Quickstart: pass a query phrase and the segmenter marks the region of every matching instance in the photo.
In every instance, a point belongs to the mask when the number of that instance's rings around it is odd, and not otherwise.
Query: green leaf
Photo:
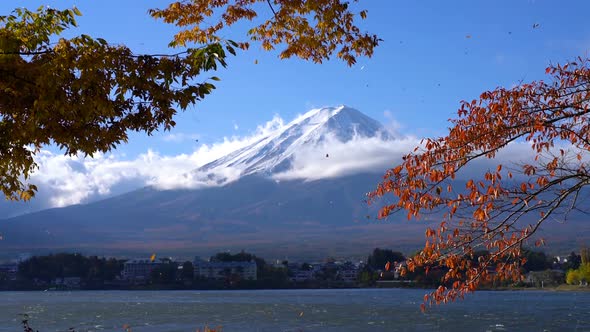
[[[74,6],[72,9],[73,13],[77,16],[82,16],[82,14],[80,10],[76,7]]]
[[[236,54],[235,49],[232,47],[228,45],[227,44],[226,48],[230,54],[234,55],[235,56]]]

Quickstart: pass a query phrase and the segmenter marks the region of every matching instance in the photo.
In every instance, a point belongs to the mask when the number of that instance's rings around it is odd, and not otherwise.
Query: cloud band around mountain
[[[252,135],[227,138],[217,143],[201,145],[190,154],[166,155],[151,149],[133,159],[127,159],[122,155],[115,152],[108,154],[97,154],[92,158],[85,158],[81,156],[67,156],[43,150],[35,157],[39,167],[32,175],[30,182],[38,185],[40,191],[35,203],[41,208],[60,207],[87,202],[150,185],[161,190],[184,189],[195,189],[225,184],[237,180],[243,171],[238,167],[227,167],[204,173],[194,170],[206,164],[251,144],[288,125],[282,118],[276,116],[271,120],[258,127]],[[382,172],[402,155],[418,143],[418,138],[408,137],[392,140],[388,140],[377,137],[355,137],[347,142],[341,142],[334,138],[317,147],[307,147],[293,155],[293,169],[274,175],[275,180],[293,180],[297,179],[312,180],[369,171]]]
[[[92,158],[85,158],[81,156],[66,156],[42,150],[35,158],[40,168],[32,174],[30,181],[38,186],[40,191],[35,199],[26,206],[26,212],[52,207],[60,207],[88,202],[148,186],[163,190],[192,189],[223,185],[239,179],[244,169],[229,166],[205,172],[194,171],[200,167],[240,149],[248,146],[289,125],[276,115],[272,120],[258,127],[253,134],[242,137],[225,138],[220,142],[208,145],[204,143],[189,154],[166,155],[150,149],[133,159],[128,159],[116,152],[107,155],[99,154]],[[298,180],[315,180],[325,178],[331,178],[365,172],[374,172],[381,173],[401,161],[401,157],[420,144],[420,138],[398,135],[385,138],[380,136],[366,137],[356,135],[350,140],[342,142],[335,137],[329,137],[319,145],[305,146],[292,155],[291,168],[272,174],[272,178],[277,181]],[[498,155],[498,159],[508,162],[517,162],[532,154],[529,143],[512,143]],[[488,168],[497,161],[481,161],[476,168]],[[465,176],[474,174],[467,170]],[[302,120],[300,116],[294,121]]]

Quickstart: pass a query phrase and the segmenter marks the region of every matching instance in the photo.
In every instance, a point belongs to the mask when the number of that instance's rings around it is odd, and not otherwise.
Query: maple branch
[[[17,55],[28,56],[44,54],[53,53],[53,50],[46,50],[42,51],[0,51],[0,55]]]
[[[14,55],[29,56],[47,54],[52,54],[57,53],[52,49],[41,51],[28,51],[24,52],[18,51],[0,51],[0,55]],[[175,53],[165,54],[167,53],[144,54],[130,54],[129,56],[134,58],[143,57],[177,57],[189,53],[189,50],[186,50]],[[203,46],[194,49],[202,49],[207,46]]]
[[[552,201],[555,203],[547,213],[537,221],[535,225],[531,230],[511,244],[501,249],[489,256],[485,262],[479,265],[476,269],[477,273],[465,282],[467,286],[478,283],[487,267],[492,266],[492,263],[496,261],[499,257],[503,257],[507,251],[508,252],[516,246],[522,246],[523,243],[535,233],[540,226],[561,204],[569,195],[574,192],[574,186]],[[503,261],[500,270],[506,267],[507,262]],[[444,257],[443,255],[436,261],[443,261]],[[580,187],[575,190],[579,190],[581,186]]]
[[[266,1],[268,4],[275,18],[276,19],[278,20],[277,14],[270,0],[266,0]]]

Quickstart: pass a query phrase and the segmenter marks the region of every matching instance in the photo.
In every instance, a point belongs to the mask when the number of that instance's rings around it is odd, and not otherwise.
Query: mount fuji
[[[395,136],[377,121],[350,107],[342,106],[315,109],[301,115],[286,125],[279,126],[269,133],[226,155],[183,175],[188,187],[215,186],[223,185],[241,178],[254,175],[276,180],[287,179],[309,179],[309,177],[298,175],[293,172],[299,168],[312,166],[346,166],[339,163],[338,159],[334,160],[334,155],[329,159],[333,145],[345,143],[354,144],[360,140],[374,139],[380,142],[386,142],[394,140]],[[337,174],[329,176],[325,174],[311,177],[316,180],[341,175]],[[313,154],[308,159],[301,161],[296,158],[306,155]]]
[[[246,250],[265,258],[318,259],[328,256],[361,258],[376,247],[386,247],[410,253],[422,246],[425,223],[405,222],[405,216],[394,215],[384,222],[374,221],[378,206],[365,203],[365,193],[372,190],[387,167],[392,165],[401,154],[407,152],[409,142],[390,133],[378,122],[352,108],[341,106],[313,110],[285,125],[281,123],[227,155],[182,174],[182,179],[191,185],[178,189],[165,190],[151,186],[92,203],[45,210],[0,221],[0,261],[24,252],[35,254],[60,251],[72,251],[102,255],[144,255],[154,252],[167,255],[204,256],[224,250]],[[553,244],[571,250],[572,239],[588,242],[579,234],[590,234],[589,224],[585,222],[572,227],[552,227],[549,233]],[[424,217],[434,220],[436,215]],[[379,146],[388,148],[379,151]]]
[[[364,254],[376,246],[390,246],[395,242],[395,248],[417,248],[422,241],[423,225],[408,226],[393,233],[390,225],[367,220],[367,216],[376,216],[376,209],[364,203],[365,193],[373,189],[386,167],[376,168],[373,172],[355,166],[359,161],[348,149],[373,141],[395,145],[395,136],[377,121],[350,107],[342,106],[316,109],[305,113],[286,125],[277,126],[266,135],[220,158],[184,174],[186,181],[200,184],[190,189],[163,190],[156,187],[147,187],[103,200],[81,205],[45,210],[0,221],[0,232],[5,238],[0,243],[0,252],[41,252],[61,250],[87,251],[93,253],[142,253],[155,251],[172,253],[203,254],[220,250],[249,250],[283,257]],[[302,175],[301,169],[310,168],[314,176]],[[395,161],[395,157],[384,154],[389,166]],[[354,165],[347,168],[343,157]],[[334,152],[335,145],[344,147]],[[340,170],[325,173],[329,169]]]
[[[217,169],[224,168],[236,168],[242,170],[241,175],[262,174],[275,174],[289,170],[292,166],[293,158],[296,152],[309,147],[319,147],[334,139],[343,142],[349,141],[356,137],[379,137],[383,139],[393,139],[392,135],[377,121],[352,108],[342,106],[335,108],[331,107],[313,110],[299,117],[284,127],[259,140],[252,144],[233,152],[228,155],[203,166],[195,171],[203,173],[213,172]]]

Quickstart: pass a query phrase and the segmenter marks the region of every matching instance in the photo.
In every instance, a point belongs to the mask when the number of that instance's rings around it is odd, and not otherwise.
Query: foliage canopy
[[[252,41],[259,42],[265,50],[273,50],[278,46],[283,48],[280,53],[280,58],[297,57],[319,63],[330,58],[333,53],[350,65],[354,64],[358,56],[372,56],[374,49],[380,41],[378,37],[361,31],[355,24],[355,16],[348,1],[336,0],[243,0],[239,1],[219,0],[185,0],[172,3],[167,8],[149,10],[152,16],[183,28],[171,42],[171,46],[184,46],[190,43],[213,43],[221,41],[220,31],[241,21],[258,21],[247,33]],[[358,14],[361,19],[366,19],[367,10],[361,10]],[[240,42],[239,46],[245,50],[251,45],[247,42]],[[266,14],[270,19],[260,20],[260,14]]]

